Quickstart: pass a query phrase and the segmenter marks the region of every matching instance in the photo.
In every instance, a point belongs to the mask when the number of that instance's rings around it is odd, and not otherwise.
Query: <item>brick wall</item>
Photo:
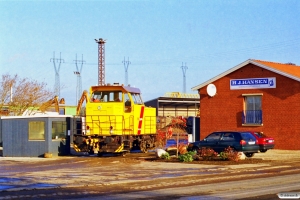
[[[275,149],[300,150],[300,144],[299,140],[300,134],[300,82],[294,80],[289,78],[251,64],[249,64],[241,68],[214,82],[217,89],[217,94],[213,97],[208,97],[206,90],[206,86],[200,89],[200,138],[202,139],[212,132],[219,130],[239,130],[243,131],[247,130],[260,131],[275,139]],[[242,94],[251,94],[254,93],[263,93],[262,102],[263,122],[263,126],[242,126],[243,97]],[[230,90],[230,79],[259,78],[261,77],[276,77],[276,88],[264,89],[252,89]]]

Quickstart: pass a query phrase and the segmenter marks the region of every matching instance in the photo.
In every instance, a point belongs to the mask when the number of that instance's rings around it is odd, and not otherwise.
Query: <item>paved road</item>
[[[0,157],[0,199],[77,199],[99,199],[99,197],[107,199],[217,199],[231,199],[254,198],[259,196],[266,195],[273,199],[278,199],[276,194],[280,192],[296,191],[300,189],[300,155],[299,151],[284,151],[276,150],[265,153],[256,155],[254,157],[269,160],[273,158],[274,162],[270,162],[255,164],[223,165],[190,164],[180,163],[169,163],[151,162],[135,158],[147,155],[139,154],[122,157],[106,157],[102,158],[94,157],[63,157],[46,159],[42,158],[8,158]]]
[[[280,191],[287,191],[296,190],[300,188],[300,181],[299,183],[300,174],[294,175],[281,176],[270,178],[256,178],[251,180],[229,181],[223,182],[216,184],[216,183],[200,185],[195,184],[194,186],[179,187],[146,191],[137,192],[133,192],[126,194],[114,194],[106,196],[105,199],[111,200],[132,199],[144,198],[147,199],[162,199],[160,198],[172,199],[176,198],[181,199],[224,199],[241,199],[251,197],[259,196],[267,194],[271,194],[269,199],[274,199],[278,198],[276,194]]]

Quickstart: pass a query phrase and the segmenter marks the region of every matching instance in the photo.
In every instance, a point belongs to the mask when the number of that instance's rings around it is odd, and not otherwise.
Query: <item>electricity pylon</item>
[[[65,62],[63,61],[65,60],[61,59],[61,51],[60,54],[60,58],[58,59],[55,58],[55,51],[53,54],[53,58],[50,59],[50,63],[52,61],[54,65],[55,75],[55,79],[54,92],[56,96],[60,97],[60,79],[59,74],[61,63],[61,62]],[[56,67],[56,61],[59,65],[57,69]]]

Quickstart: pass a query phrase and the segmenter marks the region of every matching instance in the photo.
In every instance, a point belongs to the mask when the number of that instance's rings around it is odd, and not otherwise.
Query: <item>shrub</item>
[[[200,157],[204,158],[202,159],[205,160],[211,160],[219,155],[218,154],[218,153],[214,151],[214,150],[210,148],[203,147],[197,151],[197,153],[199,156]]]
[[[163,159],[169,160],[170,158],[170,156],[168,152],[167,152],[161,155],[162,160]]]
[[[191,151],[184,154],[178,156],[180,157],[178,157],[181,162],[192,162],[193,160],[193,156],[197,153],[193,151]]]
[[[239,153],[232,148],[230,147],[226,147],[228,148],[225,148],[223,152],[220,153],[220,155],[221,159],[225,160],[234,161],[236,162],[240,160],[240,158]]]
[[[227,154],[228,153],[223,152],[222,151],[219,155],[222,160],[227,160],[228,159]]]
[[[166,144],[166,140],[168,137],[168,135],[166,131],[158,130],[157,131],[156,138],[155,142],[156,140],[156,147],[163,148]]]

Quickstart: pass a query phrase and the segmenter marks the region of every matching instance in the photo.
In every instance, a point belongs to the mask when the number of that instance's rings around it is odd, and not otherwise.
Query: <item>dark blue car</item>
[[[248,157],[252,157],[253,155],[259,151],[259,146],[258,146],[256,138],[249,132],[227,131],[218,131],[212,133],[205,138],[203,140],[194,142],[189,144],[188,149],[189,151],[193,150],[197,150],[203,147],[210,148],[219,153],[225,150],[225,148],[231,147],[232,148],[237,151],[242,152]]]

